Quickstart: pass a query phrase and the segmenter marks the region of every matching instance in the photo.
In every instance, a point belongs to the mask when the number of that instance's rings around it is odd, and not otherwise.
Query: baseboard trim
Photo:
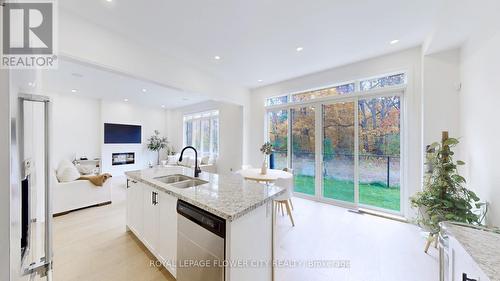
[[[362,208],[358,208],[358,213],[362,214],[366,214],[375,216],[383,218],[401,222],[406,223],[408,223],[408,220],[404,217],[400,216],[377,211],[369,209]]]
[[[67,211],[53,214],[53,217],[57,217],[65,215],[70,213],[73,212],[77,211],[94,207],[98,207],[107,205],[112,204],[112,201],[107,201],[105,202],[88,206],[80,208],[74,209]]]

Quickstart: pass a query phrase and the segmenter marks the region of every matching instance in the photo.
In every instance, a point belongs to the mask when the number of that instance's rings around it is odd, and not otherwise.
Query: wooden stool
[[[437,248],[438,238],[438,233],[430,233],[427,239],[427,241],[425,247],[424,252],[427,253],[430,246],[433,241],[434,243],[434,247]]]
[[[295,227],[294,221],[291,210],[291,200],[289,199],[285,200],[275,200],[275,211],[277,214],[280,210],[282,214],[283,217],[284,215],[284,208],[286,208],[287,214],[290,218],[293,227],[294,225]]]

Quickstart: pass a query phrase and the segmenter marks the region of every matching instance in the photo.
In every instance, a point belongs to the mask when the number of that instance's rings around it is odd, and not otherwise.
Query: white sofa
[[[93,206],[100,205],[110,204],[112,200],[112,186],[111,179],[108,179],[102,187],[96,186],[89,181],[85,180],[78,180],[70,182],[59,182],[56,176],[56,170],[52,174],[51,182],[52,200],[52,209],[54,216],[65,214],[71,211]]]
[[[195,168],[194,157],[190,156],[185,156],[182,162],[178,162],[179,154],[172,156],[168,156],[167,161],[167,166],[182,166],[190,168]],[[201,162],[201,158],[198,159],[198,164],[201,170],[205,172],[210,173],[217,174],[217,168],[216,161],[212,159],[208,162],[206,164],[202,164]]]

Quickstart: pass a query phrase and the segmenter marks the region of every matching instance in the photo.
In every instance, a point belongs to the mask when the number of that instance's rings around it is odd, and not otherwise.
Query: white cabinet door
[[[490,281],[482,272],[472,258],[458,242],[455,238],[450,238],[450,248],[452,255],[453,264],[452,265],[453,277],[453,281],[468,281],[472,280],[479,281]]]
[[[156,202],[159,202],[159,191],[147,185],[143,185],[143,204],[144,208],[143,217],[144,228],[143,232],[142,239],[145,245],[155,254],[156,254],[158,250],[159,232],[159,215],[159,204]]]
[[[134,180],[128,179],[127,198],[127,225],[136,235],[141,236],[143,231],[143,226],[142,222],[143,216],[143,185]]]
[[[160,232],[159,257],[173,276],[176,277],[176,269],[175,264],[177,253],[177,213],[176,208],[177,202],[177,198],[174,197],[162,192],[160,195]]]

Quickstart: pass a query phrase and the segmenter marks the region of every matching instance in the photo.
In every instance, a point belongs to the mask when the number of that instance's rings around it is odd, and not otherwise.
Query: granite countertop
[[[446,234],[454,237],[458,241],[474,260],[485,275],[489,277],[491,281],[500,281],[500,234],[494,232],[486,229],[476,229],[473,225],[471,227],[448,222],[444,222],[440,225]]]
[[[202,172],[198,178],[209,182],[208,183],[183,189],[174,187],[170,185],[154,179],[158,177],[176,174],[182,174],[193,178],[193,169],[179,166],[172,167],[158,167],[142,170],[126,172],[126,177],[151,186],[159,190],[169,194],[229,221],[235,220],[270,201],[285,192],[283,188],[272,186],[267,186],[254,182],[246,181],[239,175],[220,175]]]

